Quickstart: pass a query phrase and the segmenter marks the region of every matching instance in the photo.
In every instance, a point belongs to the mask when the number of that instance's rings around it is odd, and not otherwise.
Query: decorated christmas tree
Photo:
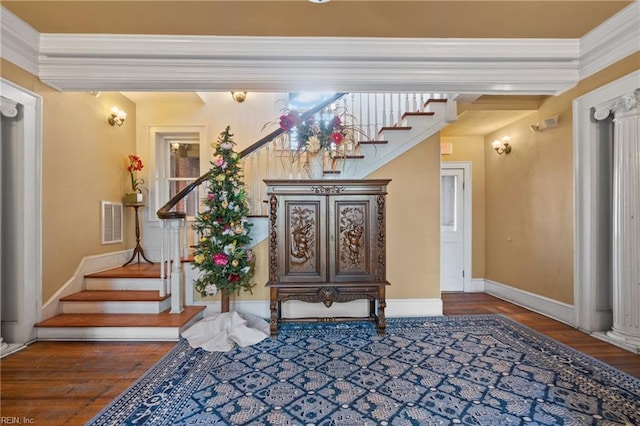
[[[246,193],[243,181],[243,173],[239,163],[240,156],[234,149],[233,137],[228,126],[214,145],[215,151],[209,175],[206,196],[203,201],[204,209],[197,215],[194,228],[199,236],[194,253],[194,262],[200,272],[194,286],[202,296],[215,295],[219,290],[223,290],[223,298],[233,292],[242,290],[249,291],[255,285],[252,281],[254,273],[254,260],[252,251],[248,247],[250,240],[249,234],[251,226],[247,219],[248,210]],[[225,304],[223,299],[223,313],[225,310]]]

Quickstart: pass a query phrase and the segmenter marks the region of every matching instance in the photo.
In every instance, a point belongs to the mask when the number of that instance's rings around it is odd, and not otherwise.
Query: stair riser
[[[90,278],[85,278],[86,289],[91,291],[100,290],[156,290],[163,294],[164,287],[161,278]]]
[[[37,340],[83,341],[177,341],[180,337],[180,333],[184,330],[174,327],[44,327],[37,330]]]
[[[68,301],[62,302],[63,313],[102,313],[121,314],[125,313],[138,314],[158,314],[170,308],[171,299],[166,299],[162,301],[117,301]]]

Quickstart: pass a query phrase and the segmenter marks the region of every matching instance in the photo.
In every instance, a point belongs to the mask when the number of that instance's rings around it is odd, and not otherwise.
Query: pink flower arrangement
[[[281,115],[279,119],[279,127],[286,132],[294,131],[298,141],[298,147],[312,153],[318,152],[322,149],[330,149],[341,144],[345,138],[353,139],[353,129],[345,126],[339,113],[333,112],[331,116],[327,118],[327,114],[320,114],[307,117],[303,119],[298,111],[292,110],[285,114]]]
[[[224,159],[223,157],[219,156],[214,159],[213,163],[216,167],[220,167],[223,171],[224,170],[227,168],[227,164]]]
[[[217,253],[212,258],[215,265],[219,266],[223,266],[227,265],[228,262],[228,258],[226,254],[222,253]]]

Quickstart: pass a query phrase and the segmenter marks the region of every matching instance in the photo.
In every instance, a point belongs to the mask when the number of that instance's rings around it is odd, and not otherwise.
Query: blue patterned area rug
[[[372,324],[364,322],[325,324],[285,324],[276,339],[268,338],[256,345],[223,353],[213,353],[191,348],[184,339],[129,389],[91,421],[90,425],[487,425],[640,425],[640,381],[500,315],[389,319],[386,337],[377,336]]]

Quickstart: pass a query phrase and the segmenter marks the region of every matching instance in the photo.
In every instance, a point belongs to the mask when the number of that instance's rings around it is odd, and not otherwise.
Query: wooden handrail
[[[179,192],[157,211],[157,216],[161,219],[181,219],[186,217],[186,212],[172,212],[170,211],[177,203],[188,195],[192,190],[210,178],[211,170],[201,176],[193,182],[188,185]],[[272,132],[243,150],[239,154],[241,158],[245,157],[268,143],[278,136],[285,132],[283,129],[279,128]],[[301,118],[304,119],[315,114],[332,103],[343,97],[347,93],[337,93],[332,97],[308,110],[301,114]]]

